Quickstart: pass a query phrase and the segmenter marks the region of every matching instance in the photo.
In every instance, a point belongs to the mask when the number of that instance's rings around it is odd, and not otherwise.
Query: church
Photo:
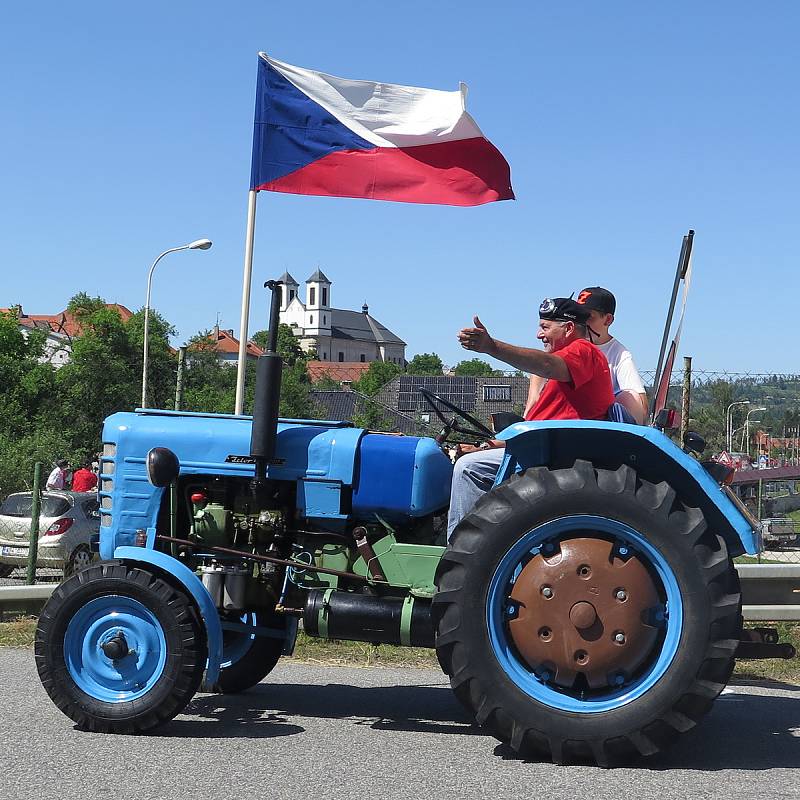
[[[360,312],[335,308],[331,305],[331,282],[318,268],[306,281],[305,303],[301,300],[298,282],[287,272],[279,278],[283,283],[280,316],[280,322],[289,325],[305,351],[316,351],[318,361],[337,363],[383,361],[405,366],[405,342],[370,315],[368,305],[364,304]]]

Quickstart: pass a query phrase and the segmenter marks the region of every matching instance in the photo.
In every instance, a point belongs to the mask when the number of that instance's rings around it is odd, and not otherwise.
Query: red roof
[[[49,328],[50,331],[64,335],[70,338],[77,336],[81,331],[80,323],[74,314],[66,310],[54,315],[32,315],[24,313],[21,307],[0,309],[0,312],[16,314],[20,325],[30,328]],[[124,323],[134,315],[127,307],[116,303],[105,304],[106,308],[117,310]]]
[[[238,354],[240,341],[235,338],[230,330],[219,329],[217,333],[217,341],[214,349],[220,353]],[[251,341],[247,341],[246,354],[252,357],[257,357],[263,354],[263,350]],[[215,332],[211,332],[212,341]]]
[[[365,371],[369,369],[371,363],[357,362],[331,362],[314,360],[307,363],[307,370],[312,383],[318,381],[326,375],[334,380],[341,382],[350,382],[359,380]]]
[[[212,349],[219,354],[231,354],[238,355],[239,349],[239,340],[234,337],[231,330],[216,329],[209,332],[207,336],[196,341],[189,349]],[[248,340],[246,352],[248,357],[258,358],[264,351],[254,343]]]

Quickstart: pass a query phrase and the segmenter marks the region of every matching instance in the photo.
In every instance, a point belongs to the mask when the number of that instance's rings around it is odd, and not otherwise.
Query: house
[[[27,336],[30,331],[39,330],[46,334],[46,340],[44,354],[39,360],[43,363],[49,362],[57,369],[70,361],[72,339],[81,333],[81,325],[77,316],[68,310],[51,315],[29,315],[24,312],[21,305],[10,308],[0,308],[0,313],[11,314],[15,315],[23,335]],[[118,303],[105,304],[107,308],[116,310],[124,322],[131,318],[134,314],[126,307]]]
[[[239,341],[233,334],[233,329],[221,329],[217,324],[209,335],[210,349],[216,351],[218,362],[236,367],[239,361]],[[246,357],[252,360],[256,359],[265,352],[253,342],[248,340],[246,348]],[[198,345],[190,345],[189,349],[197,348]],[[199,345],[204,348],[206,344]]]
[[[398,375],[385,385],[376,396],[376,400],[402,414],[413,416],[418,415],[426,422],[433,421],[434,414],[419,390],[423,388],[452,403],[483,422],[487,422],[493,413],[508,412],[521,415],[526,403],[530,379],[524,376],[436,376]]]
[[[331,282],[318,268],[306,281],[305,303],[301,298],[297,281],[287,272],[279,278],[283,282],[280,312],[280,322],[289,325],[305,351],[314,351],[320,361],[340,363],[367,363],[380,360],[397,364],[401,366],[405,364],[405,342],[370,315],[368,305],[364,304],[360,312],[336,308],[331,305]]]

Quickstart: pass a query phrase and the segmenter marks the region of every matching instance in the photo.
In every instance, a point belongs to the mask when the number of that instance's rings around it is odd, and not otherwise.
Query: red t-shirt
[[[554,379],[547,380],[538,400],[526,415],[526,420],[589,419],[606,419],[609,407],[613,404],[614,398],[608,362],[602,352],[585,339],[576,339],[553,354],[565,360],[572,382],[561,382]]]
[[[93,490],[97,484],[97,478],[94,473],[86,469],[77,469],[73,475],[72,487],[72,491],[77,492],[87,492]]]

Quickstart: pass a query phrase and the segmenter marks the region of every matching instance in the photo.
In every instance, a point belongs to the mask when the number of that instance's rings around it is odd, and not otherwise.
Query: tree
[[[129,410],[138,405],[141,385],[141,357],[131,340],[129,333],[117,310],[103,307],[85,315],[81,320],[82,332],[73,339],[71,360],[56,373],[58,401],[55,414],[73,447],[89,447],[94,450],[99,448],[102,422],[106,416],[121,410]]]
[[[399,366],[390,362],[378,361],[373,361],[358,381],[353,382],[352,387],[354,390],[368,396],[374,396],[380,391],[382,387],[403,371]]]
[[[300,345],[299,340],[294,335],[290,326],[281,322],[278,328],[277,347],[277,351],[281,356],[284,362],[292,367],[299,360],[304,362],[314,355],[303,350]],[[268,348],[269,330],[262,330],[255,333],[251,338],[254,343],[263,350]]]
[[[490,376],[498,374],[498,371],[494,370],[489,363],[478,358],[475,358],[467,360],[463,360],[456,365],[453,370],[454,374],[460,376]]]
[[[441,376],[443,373],[443,363],[440,357],[434,353],[425,353],[415,355],[407,367],[406,372],[411,375],[430,376]]]

